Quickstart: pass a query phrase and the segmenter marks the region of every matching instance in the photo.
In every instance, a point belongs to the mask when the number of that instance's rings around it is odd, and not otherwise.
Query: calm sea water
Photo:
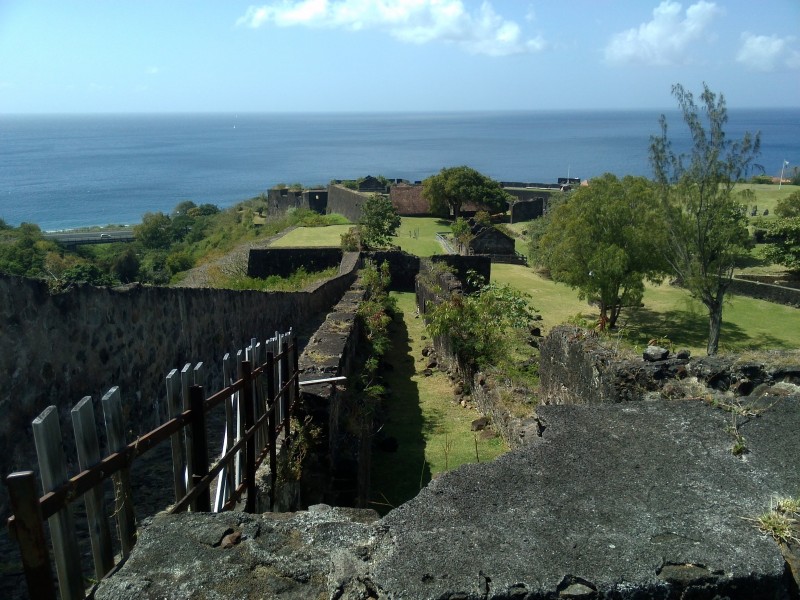
[[[46,231],[92,225],[137,223],[145,211],[170,211],[179,201],[209,202],[224,207],[259,194],[278,183],[326,184],[332,179],[358,178],[369,174],[420,181],[444,167],[466,164],[498,180],[553,182],[560,176],[588,178],[607,172],[650,176],[648,153],[649,136],[658,133],[659,111],[589,112],[535,112],[414,114],[198,115],[0,116],[0,217],[12,225],[34,221]],[[730,111],[729,136],[736,140],[745,130],[762,132],[762,154],[759,160],[768,174],[778,174],[784,159],[795,165],[800,161],[800,109]],[[671,136],[680,144],[682,132],[678,113],[667,113]]]

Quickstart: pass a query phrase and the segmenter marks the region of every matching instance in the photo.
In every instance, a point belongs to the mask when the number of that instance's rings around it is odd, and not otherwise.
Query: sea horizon
[[[483,111],[264,112],[52,113],[0,114],[0,217],[13,226],[29,221],[48,231],[140,222],[145,212],[170,212],[181,200],[213,204],[224,208],[261,194],[278,184],[327,185],[332,179],[354,179],[368,175],[417,181],[448,167],[466,164],[497,180],[551,183],[566,175],[588,179],[604,174],[652,176],[648,159],[650,136],[660,134],[658,119],[664,113],[669,125],[668,133],[678,149],[687,139],[678,109],[544,109]],[[739,139],[744,131],[762,131],[762,154],[759,161],[767,174],[774,175],[787,159],[793,167],[800,161],[800,108],[729,109],[728,139]]]

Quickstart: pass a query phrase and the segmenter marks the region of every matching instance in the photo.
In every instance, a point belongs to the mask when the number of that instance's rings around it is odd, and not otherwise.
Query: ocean
[[[207,114],[39,116],[0,116],[0,217],[12,225],[30,221],[49,231],[96,225],[138,223],[145,212],[168,212],[183,199],[225,207],[258,195],[277,184],[325,185],[332,179],[353,179],[371,174],[419,181],[447,166],[468,165],[498,180],[554,183],[559,176],[590,178],[606,172],[651,176],[648,153],[650,135],[658,135],[660,110],[638,111],[557,111],[478,113],[260,114]],[[768,175],[778,175],[785,159],[794,167],[800,162],[800,109],[729,110],[728,137],[738,140],[745,131],[762,132],[762,152],[758,161]],[[670,135],[678,148],[687,140],[678,112],[666,112]]]

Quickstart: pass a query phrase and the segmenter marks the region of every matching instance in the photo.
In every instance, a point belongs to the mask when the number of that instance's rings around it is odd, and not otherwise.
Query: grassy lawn
[[[774,217],[774,210],[778,200],[788,196],[794,192],[800,190],[800,187],[792,185],[784,185],[780,186],[772,184],[748,184],[736,184],[734,188],[734,194],[746,189],[752,190],[756,196],[756,204],[758,208],[759,215],[763,214],[764,209],[768,209],[770,214],[766,218]],[[748,205],[748,216],[750,207]]]
[[[392,244],[396,244],[404,251],[421,257],[442,254],[444,250],[436,239],[436,233],[450,233],[450,222],[439,218],[419,217],[403,217],[396,237],[392,239]]]
[[[338,247],[341,245],[341,235],[349,230],[352,225],[332,225],[321,227],[298,227],[279,239],[272,243],[270,247],[325,247],[329,246]]]
[[[642,350],[650,339],[662,339],[664,344],[671,345],[676,349],[689,348],[695,356],[705,353],[708,329],[707,311],[702,304],[692,299],[685,290],[663,284],[659,285],[647,285],[643,301],[644,307],[637,309],[624,309],[621,315],[617,335],[637,350]],[[720,346],[720,352],[737,352],[749,349],[791,349],[797,347],[800,324],[800,309],[741,296],[730,296],[723,311],[723,322]],[[532,298],[531,303],[542,315],[545,333],[554,326],[580,315],[590,323],[598,321],[598,311],[577,298],[577,292],[564,285],[544,278],[528,268],[515,265],[492,265],[492,280],[504,282],[530,294]]]
[[[416,316],[415,298],[413,293],[391,293],[397,300],[399,314],[391,326],[392,347],[385,359],[394,368],[385,374],[389,395],[383,406],[385,426],[381,432],[398,440],[397,452],[374,451],[372,461],[372,506],[382,513],[416,496],[420,489],[439,473],[456,468],[462,464],[476,462],[476,436],[470,429],[472,421],[480,416],[476,411],[465,409],[453,401],[452,385],[446,375],[435,369],[431,376],[424,376],[425,360],[421,355],[422,348],[428,343],[422,319]],[[481,461],[489,461],[507,450],[500,437],[485,440],[478,437],[477,455]]]

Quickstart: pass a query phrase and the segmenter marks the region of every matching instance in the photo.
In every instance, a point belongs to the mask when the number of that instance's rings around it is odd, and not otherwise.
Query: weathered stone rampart
[[[324,247],[318,248],[309,247],[305,248],[274,248],[254,249],[250,250],[248,262],[247,273],[249,277],[265,278],[275,275],[282,277],[289,277],[302,266],[307,272],[321,271],[339,265],[342,259],[342,249],[333,247]]]
[[[800,289],[787,285],[777,285],[769,283],[756,281],[749,281],[739,277],[733,279],[729,289],[730,293],[765,300],[776,303],[783,304],[800,308]]]
[[[4,475],[16,469],[35,466],[30,421],[50,403],[59,407],[63,422],[69,422],[68,411],[85,395],[97,400],[112,386],[119,385],[131,436],[153,429],[158,405],[163,406],[166,374],[172,369],[200,361],[205,364],[203,385],[221,389],[221,364],[223,355],[245,347],[253,337],[265,339],[276,331],[313,323],[314,317],[333,306],[356,278],[354,269],[303,292],[240,292],[227,290],[147,287],[136,284],[114,289],[79,286],[52,296],[43,281],[0,275],[0,324],[0,375],[2,382],[0,401],[0,470]],[[0,492],[0,513],[7,513],[4,487]],[[63,431],[67,453],[74,448],[68,431]]]
[[[369,198],[371,194],[358,192],[347,188],[341,185],[331,184],[328,188],[328,194],[327,213],[333,213],[340,214],[355,223],[361,220],[361,208],[364,202]]]

